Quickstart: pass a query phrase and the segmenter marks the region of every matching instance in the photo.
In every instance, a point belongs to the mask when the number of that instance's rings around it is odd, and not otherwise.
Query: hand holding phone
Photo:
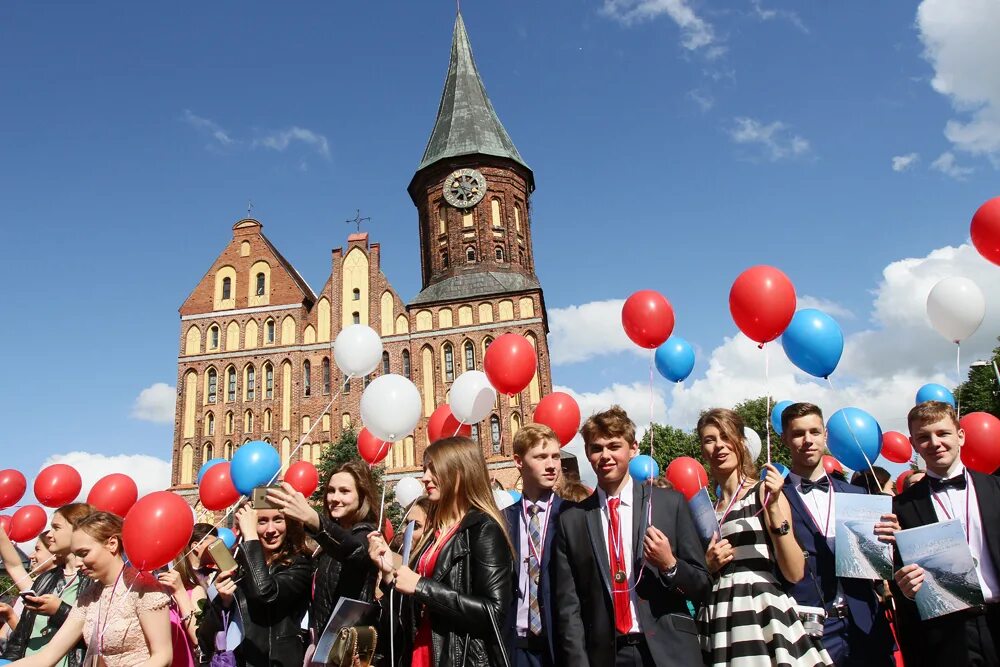
[[[36,597],[39,595],[32,589],[19,592],[19,596],[26,602],[28,597]]]
[[[207,550],[213,560],[221,571],[236,570],[237,564],[231,553],[224,543],[221,539],[218,539],[209,545]]]

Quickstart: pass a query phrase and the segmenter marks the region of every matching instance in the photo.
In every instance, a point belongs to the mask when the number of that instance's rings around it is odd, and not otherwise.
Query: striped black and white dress
[[[705,665],[737,667],[769,667],[773,666],[806,667],[825,666],[833,664],[820,641],[807,635],[797,616],[793,600],[782,591],[774,573],[775,564],[761,513],[760,482],[741,499],[736,501],[721,525],[721,535],[734,547],[734,558],[716,575],[709,604],[702,608],[699,618]]]

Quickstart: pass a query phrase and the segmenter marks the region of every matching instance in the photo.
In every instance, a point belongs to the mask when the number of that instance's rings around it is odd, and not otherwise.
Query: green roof
[[[510,159],[528,168],[496,114],[488,97],[474,61],[470,43],[460,12],[456,18],[453,35],[450,62],[435,124],[419,167],[418,171],[443,159],[466,155],[481,154]]]

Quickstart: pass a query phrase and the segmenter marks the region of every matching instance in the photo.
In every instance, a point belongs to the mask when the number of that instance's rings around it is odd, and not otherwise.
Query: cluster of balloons
[[[233,505],[243,496],[250,496],[254,488],[271,484],[278,476],[281,466],[280,456],[273,446],[263,441],[251,441],[239,447],[234,454],[232,460],[212,459],[203,464],[197,476],[199,499],[205,508],[214,511],[220,511]],[[283,480],[307,497],[314,493],[319,483],[318,472],[313,464],[305,461],[300,461],[288,466]]]

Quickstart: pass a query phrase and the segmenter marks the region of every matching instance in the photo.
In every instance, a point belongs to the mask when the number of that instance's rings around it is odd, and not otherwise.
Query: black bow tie
[[[818,490],[826,492],[829,492],[830,488],[830,482],[828,478],[825,477],[819,480],[815,481],[804,479],[801,480],[801,492],[804,494],[809,493],[814,490]]]
[[[949,488],[953,488],[959,490],[965,490],[967,484],[966,483],[965,474],[947,479],[938,479],[931,477],[930,480],[931,489],[936,492],[945,491]]]

